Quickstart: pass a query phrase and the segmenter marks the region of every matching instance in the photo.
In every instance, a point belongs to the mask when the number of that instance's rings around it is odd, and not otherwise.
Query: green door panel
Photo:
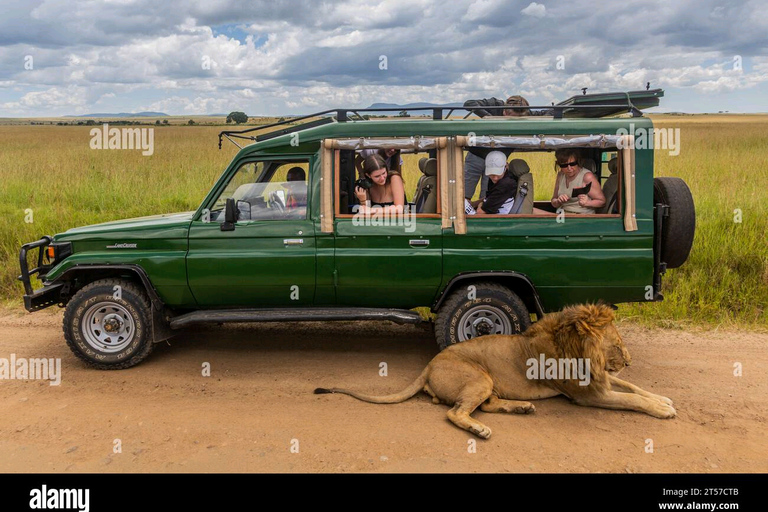
[[[555,219],[527,218],[467,218],[467,235],[456,235],[448,229],[443,238],[443,265],[444,283],[459,273],[478,271],[515,271],[526,275],[534,285],[546,311],[556,310],[569,304],[602,300],[611,303],[645,300],[646,287],[652,285],[653,273],[653,247],[652,226],[649,221],[638,221],[639,231],[629,233],[624,231],[622,218],[566,218],[564,223],[557,223]]]
[[[189,286],[199,306],[277,307],[307,305],[313,304],[315,288],[315,256],[316,250],[313,223],[309,220],[262,220],[237,222],[234,231],[221,231],[219,223],[194,221],[190,229],[187,268]]]
[[[338,305],[405,308],[430,305],[440,286],[442,275],[442,237],[441,220],[437,218],[418,218],[411,226],[374,226],[356,225],[351,218],[336,219],[335,258],[335,268],[337,275],[336,297]]]

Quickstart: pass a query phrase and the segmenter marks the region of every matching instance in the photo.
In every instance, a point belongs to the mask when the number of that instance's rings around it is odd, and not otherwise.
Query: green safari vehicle
[[[127,369],[148,357],[155,343],[167,339],[182,328],[202,323],[382,320],[404,323],[432,322],[440,348],[482,335],[520,333],[544,314],[574,303],[601,301],[611,304],[662,300],[661,277],[667,269],[683,265],[692,246],[695,221],[693,200],[686,184],[678,178],[654,178],[653,150],[634,143],[641,134],[653,133],[653,123],[637,108],[657,104],[664,91],[652,90],[610,96],[588,95],[556,106],[528,107],[527,115],[476,118],[457,107],[410,108],[411,117],[374,117],[369,109],[335,109],[251,129],[221,132],[218,140],[246,141],[195,211],[152,216],[79,227],[23,245],[19,256],[26,309],[31,312],[53,305],[65,307],[64,338],[76,356],[98,369]],[[515,175],[522,208],[511,214],[470,215],[465,208],[465,158],[477,151],[499,150],[526,162],[549,162]],[[535,183],[553,175],[554,151],[565,148],[578,150],[580,166],[594,173],[606,194],[606,205],[592,215],[542,211],[551,203],[534,200]],[[402,214],[361,214],[355,193],[361,150],[399,151],[408,201]]]

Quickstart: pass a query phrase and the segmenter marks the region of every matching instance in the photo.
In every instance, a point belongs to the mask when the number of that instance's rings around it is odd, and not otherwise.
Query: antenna
[[[580,90],[582,90],[582,94],[585,95],[586,95],[586,91],[589,89],[586,87],[585,87]]]

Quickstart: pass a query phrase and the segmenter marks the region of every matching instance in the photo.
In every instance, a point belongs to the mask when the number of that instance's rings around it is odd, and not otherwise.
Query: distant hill
[[[450,103],[445,105],[432,103],[422,102],[415,103],[403,104],[379,103],[375,103],[370,106],[365,108],[401,108],[405,109],[408,108],[431,107],[442,106],[457,107],[461,107],[464,103]]]
[[[118,118],[141,117],[168,117],[168,114],[160,112],[139,112],[137,113],[93,113],[82,115],[68,115],[63,117],[86,118],[96,117],[111,118]]]
[[[445,105],[423,102],[404,104],[403,105],[390,103],[375,103],[365,108],[373,109],[390,108],[394,108],[407,111],[411,115],[431,115],[431,111],[422,111],[416,110],[414,111],[408,110],[412,108],[431,107],[441,106],[456,107],[461,107],[464,103],[450,103]],[[385,115],[385,112],[381,113]]]

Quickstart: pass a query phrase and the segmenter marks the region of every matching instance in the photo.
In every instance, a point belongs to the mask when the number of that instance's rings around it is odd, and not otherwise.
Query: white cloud
[[[54,111],[61,112],[62,107],[66,108],[75,109],[86,106],[86,93],[85,89],[75,86],[68,87],[53,87],[46,90],[29,92],[23,95],[19,101],[15,102],[8,102],[0,105],[1,108],[17,111],[32,112],[37,112],[40,116],[47,112]]]
[[[497,10],[504,5],[504,0],[474,0],[468,7],[464,18],[471,21],[481,20],[493,14]]]
[[[542,4],[533,2],[519,12],[523,13],[522,14],[533,17],[537,18],[541,18],[545,17],[546,13],[546,7]]]
[[[648,80],[653,87],[678,88],[700,97],[721,92],[749,91],[768,81],[768,60],[762,56],[768,17],[755,2],[735,2],[721,8],[647,0],[628,0],[623,4],[609,4],[585,17],[591,3],[585,0],[549,5],[533,2],[520,11],[506,0],[458,0],[448,3],[419,0],[330,0],[319,7],[309,0],[281,1],[194,0],[187,5],[178,0],[115,0],[110,2],[42,0],[36,8],[20,0],[6,0],[11,14],[0,19],[0,114],[48,115],[92,111],[94,104],[127,105],[120,110],[159,110],[171,113],[215,113],[234,107],[252,113],[273,113],[343,106],[365,106],[375,102],[460,102],[470,98],[524,94],[539,103],[562,100],[588,86],[591,92],[642,88]],[[551,20],[553,26],[578,24],[579,31],[546,31],[530,17]],[[23,55],[34,55],[34,70],[24,70]],[[744,70],[733,70],[732,56],[743,56]],[[388,69],[379,69],[379,55],[387,55]],[[563,56],[564,69],[557,67],[557,56]]]

